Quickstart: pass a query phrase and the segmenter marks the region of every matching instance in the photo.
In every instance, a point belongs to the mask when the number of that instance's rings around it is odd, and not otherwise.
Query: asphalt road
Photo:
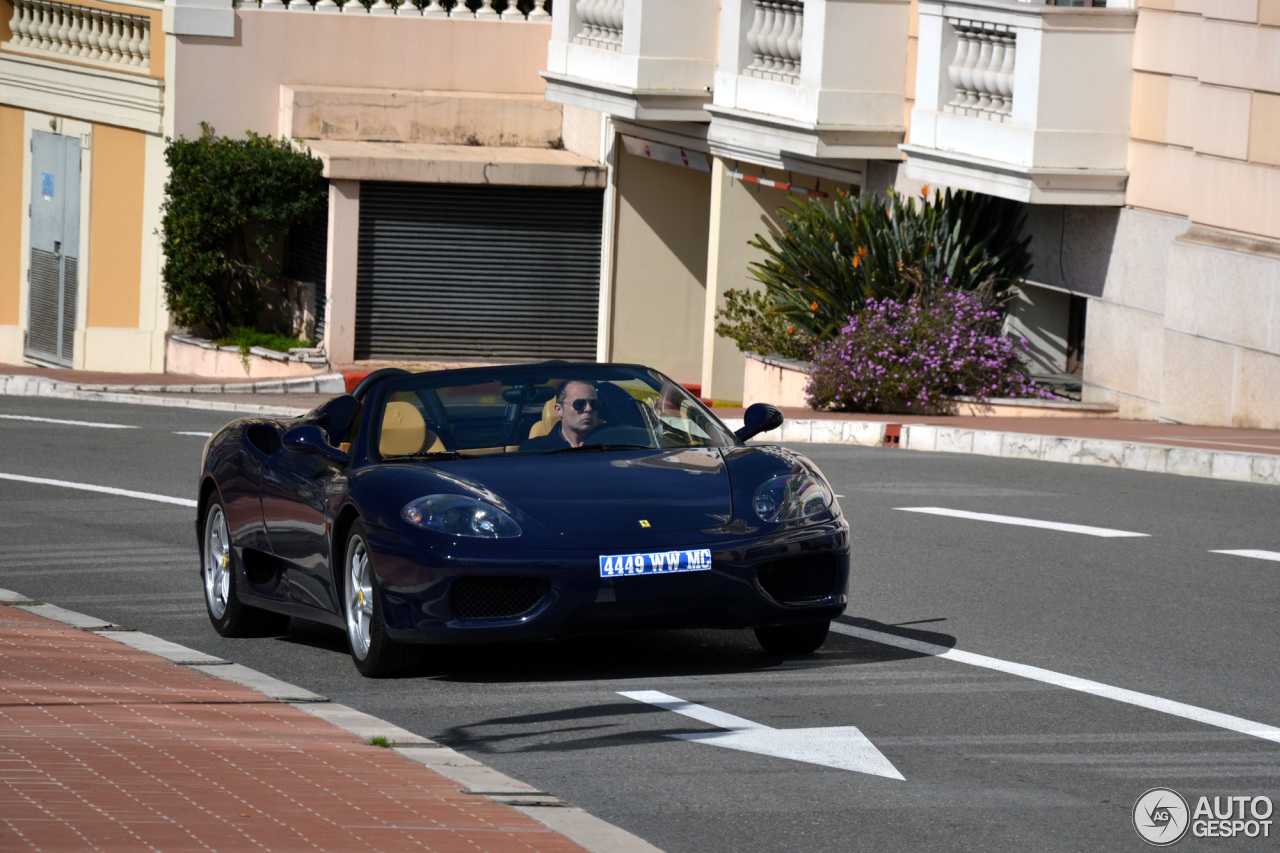
[[[269,673],[448,744],[671,851],[1022,850],[1146,850],[1131,823],[1135,799],[1153,786],[1176,788],[1194,807],[1199,796],[1280,796],[1280,743],[1148,707],[1115,689],[1086,693],[1047,682],[1070,676],[1280,728],[1280,655],[1276,654],[1280,562],[1211,553],[1218,550],[1280,551],[1280,490],[1270,487],[1036,462],[827,446],[801,447],[831,478],[855,533],[856,567],[845,625],[885,632],[996,659],[997,669],[835,633],[817,655],[790,660],[764,655],[749,632],[646,633],[535,644],[432,650],[410,676],[394,681],[363,680],[350,663],[342,633],[295,620],[289,637],[224,641],[208,626],[198,578],[192,509],[158,502],[2,478],[18,474],[193,499],[203,436],[230,419],[226,413],[0,397],[0,587],[138,628]],[[654,690],[778,729],[856,726],[901,774],[902,781],[669,737],[720,729],[619,694]],[[1114,538],[902,510],[923,506],[1148,534]],[[1280,813],[1268,839],[1183,838],[1176,850],[1280,850]],[[135,426],[125,430],[15,418],[63,419]],[[1042,668],[1040,678],[1005,667],[1004,662]]]

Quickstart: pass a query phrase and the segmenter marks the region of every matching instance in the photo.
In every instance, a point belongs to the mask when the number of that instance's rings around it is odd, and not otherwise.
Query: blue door
[[[28,309],[28,332],[24,356],[35,361],[64,366],[72,366],[78,285],[79,210],[80,200],[80,139],[34,130],[32,140],[31,242]]]

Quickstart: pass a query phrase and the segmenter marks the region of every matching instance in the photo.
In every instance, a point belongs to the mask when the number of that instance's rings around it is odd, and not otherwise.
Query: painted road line
[[[689,733],[666,735],[672,738],[900,780],[905,779],[891,763],[858,728],[854,726],[778,729],[675,697],[658,691],[619,691],[620,695],[698,720],[726,731]]]
[[[21,475],[0,473],[0,480],[6,480],[59,487],[159,502],[189,507],[197,507],[197,501],[189,499],[89,484],[52,479],[30,477]]]
[[[0,419],[46,423],[88,427],[110,429],[137,429],[137,426],[111,423],[81,421],[16,415],[0,415]]]
[[[1011,525],[1039,528],[1109,538],[1138,537],[1148,537],[1149,534],[1083,525],[967,511],[936,507],[897,507],[899,511],[921,513]]]
[[[1211,550],[1210,553],[1221,554],[1259,559],[1280,562],[1280,552],[1245,549],[1243,550]]]
[[[210,437],[214,434],[212,432],[196,431],[176,431],[172,434],[186,436]]]
[[[1270,741],[1280,744],[1280,728],[1179,702],[1036,667],[1002,660],[839,622],[833,621],[830,628],[834,632],[911,651],[1017,676],[1163,713]]]

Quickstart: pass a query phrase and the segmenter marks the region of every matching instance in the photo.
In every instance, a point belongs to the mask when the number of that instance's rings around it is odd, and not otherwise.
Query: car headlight
[[[477,498],[454,494],[436,494],[413,500],[402,509],[401,516],[408,522],[431,531],[448,535],[493,539],[519,537],[522,531],[518,523],[505,512],[492,504]]]
[[[802,519],[824,512],[832,505],[834,497],[830,487],[819,478],[807,472],[802,472],[776,476],[763,483],[755,492],[753,504],[756,513],[764,522],[773,523]]]

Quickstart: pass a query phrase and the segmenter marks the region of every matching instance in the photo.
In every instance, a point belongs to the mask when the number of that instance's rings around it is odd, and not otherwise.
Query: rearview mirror
[[[760,433],[776,429],[782,425],[784,417],[780,410],[770,404],[762,403],[756,403],[747,408],[744,414],[744,426],[734,432],[739,441],[745,441]]]
[[[350,454],[330,445],[328,434],[321,428],[313,424],[305,424],[291,429],[282,436],[282,443],[285,448],[292,451],[308,453],[321,456],[337,466],[346,466],[350,461]]]

